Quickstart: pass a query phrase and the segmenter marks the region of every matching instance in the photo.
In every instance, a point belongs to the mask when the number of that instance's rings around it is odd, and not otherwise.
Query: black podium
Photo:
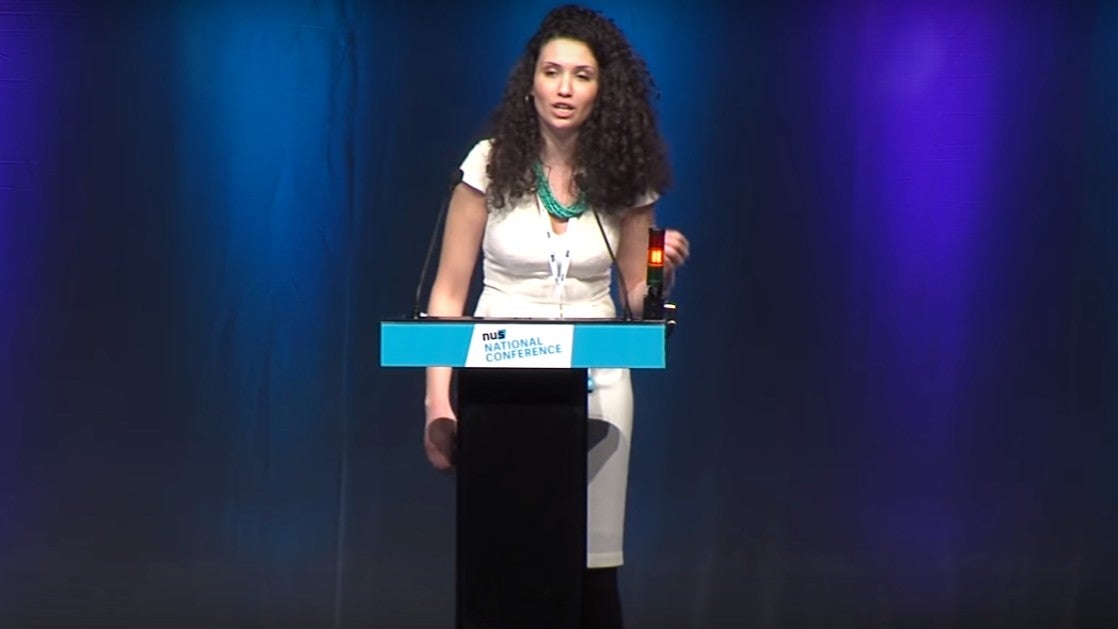
[[[587,392],[589,367],[663,368],[665,364],[665,322],[657,321],[436,319],[385,321],[381,326],[381,366],[390,367],[456,366],[458,433],[456,465],[457,491],[456,561],[456,624],[459,629],[565,629],[582,627],[582,582],[586,561]]]

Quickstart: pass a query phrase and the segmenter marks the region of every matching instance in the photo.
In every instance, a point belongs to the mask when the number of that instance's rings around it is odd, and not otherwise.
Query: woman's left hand
[[[665,229],[664,252],[666,263],[666,269],[671,272],[680,267],[685,263],[690,254],[690,245],[688,240],[680,231],[673,229]]]

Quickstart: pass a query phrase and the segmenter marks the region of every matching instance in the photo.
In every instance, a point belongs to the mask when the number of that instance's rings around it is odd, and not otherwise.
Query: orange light
[[[665,233],[663,229],[653,227],[649,229],[648,250],[647,264],[651,267],[664,267],[664,261]]]

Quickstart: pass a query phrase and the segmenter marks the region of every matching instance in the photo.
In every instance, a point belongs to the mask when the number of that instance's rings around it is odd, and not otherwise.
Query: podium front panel
[[[459,629],[576,629],[581,627],[583,578],[587,551],[587,414],[585,369],[462,369],[458,376],[459,425],[457,459],[457,616]]]

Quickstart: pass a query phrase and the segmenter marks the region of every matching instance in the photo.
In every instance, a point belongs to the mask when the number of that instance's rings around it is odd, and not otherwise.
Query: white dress
[[[617,315],[610,291],[612,273],[611,260],[593,212],[589,211],[569,221],[564,234],[555,234],[549,218],[532,197],[498,210],[490,207],[482,244],[483,260],[483,288],[474,315],[480,317],[583,318],[612,318]],[[593,388],[588,395],[589,438],[588,469],[588,568],[620,566],[623,562],[623,535],[626,489],[633,411],[632,392],[629,369],[590,369]],[[463,182],[484,193],[489,183],[486,173],[490,144],[488,140],[476,144],[462,164]],[[599,213],[603,227],[615,254],[620,240],[620,222],[617,216]],[[655,196],[651,195],[637,205],[654,202]]]

